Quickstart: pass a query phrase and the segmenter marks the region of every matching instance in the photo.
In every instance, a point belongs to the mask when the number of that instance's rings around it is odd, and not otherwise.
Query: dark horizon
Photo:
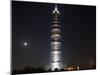
[[[28,2],[12,1],[12,69],[22,69],[27,66],[38,67],[40,66],[45,67],[50,63],[50,40],[51,31],[52,19],[52,12],[54,9],[54,4],[52,3],[46,3],[32,2]],[[62,40],[61,38],[62,46],[62,54],[63,64],[73,64],[78,65],[87,64],[89,63],[89,59],[92,59],[96,64],[96,6],[82,5],[58,4],[58,9],[60,13],[60,20],[61,28]],[[26,46],[24,46],[25,41],[26,42],[29,44]]]

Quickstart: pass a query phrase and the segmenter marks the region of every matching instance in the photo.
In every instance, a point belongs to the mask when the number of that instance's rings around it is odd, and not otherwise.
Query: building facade
[[[59,19],[60,21],[59,16],[60,18],[60,12],[58,11],[57,4],[55,4],[55,7],[52,13],[52,21],[51,34],[51,47],[50,56],[51,58],[50,63],[50,67],[53,72],[55,69],[61,70],[59,69],[63,68],[62,64],[61,61],[62,63],[61,58],[61,31],[60,27],[61,29],[60,24]]]

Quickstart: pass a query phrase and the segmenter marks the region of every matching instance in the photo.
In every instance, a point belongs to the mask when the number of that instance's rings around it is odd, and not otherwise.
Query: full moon
[[[25,41],[24,46],[27,46],[27,42],[26,43]]]

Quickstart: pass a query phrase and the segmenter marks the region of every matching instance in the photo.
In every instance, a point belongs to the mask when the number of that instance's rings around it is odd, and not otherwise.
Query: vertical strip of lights
[[[60,25],[59,18],[60,14],[57,8],[57,4],[55,4],[55,8],[52,13],[53,19],[51,33],[51,62],[50,66],[52,70],[53,70],[57,68],[58,70],[62,68],[61,59],[61,34]]]

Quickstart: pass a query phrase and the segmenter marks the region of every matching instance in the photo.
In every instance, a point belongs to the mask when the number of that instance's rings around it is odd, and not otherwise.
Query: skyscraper
[[[55,4],[55,8],[52,13],[52,21],[53,19],[52,23],[51,34],[51,47],[50,56],[51,54],[50,68],[53,70],[57,68],[58,70],[62,68],[61,59],[61,33],[60,24],[59,20],[60,12],[58,11],[57,4]]]

